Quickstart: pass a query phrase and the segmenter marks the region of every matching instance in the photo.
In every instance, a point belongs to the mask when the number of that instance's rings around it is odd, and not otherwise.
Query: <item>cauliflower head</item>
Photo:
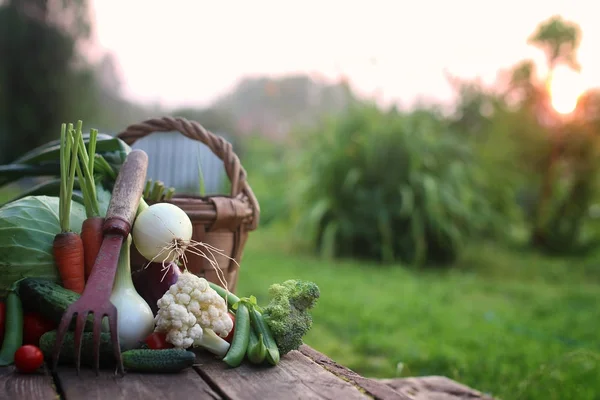
[[[156,326],[154,331],[166,333],[166,340],[178,348],[188,348],[202,343],[204,329],[209,329],[222,337],[226,337],[233,328],[233,320],[229,317],[227,306],[224,299],[211,287],[206,280],[188,272],[184,272],[178,278],[177,282],[173,284],[157,303],[159,309],[155,319]]]

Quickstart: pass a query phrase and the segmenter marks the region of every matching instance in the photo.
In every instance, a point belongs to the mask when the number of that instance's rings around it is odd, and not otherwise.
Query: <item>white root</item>
[[[218,281],[225,290],[229,291],[228,285],[224,271],[220,268],[217,255],[234,262],[239,268],[239,263],[233,258],[224,253],[224,251],[206,243],[193,240],[193,226],[188,216],[181,208],[169,203],[157,203],[150,206],[139,214],[134,225],[132,234],[134,243],[139,253],[148,260],[146,268],[152,263],[162,263],[163,281],[172,264],[179,265],[183,264],[182,268],[187,272],[188,254],[192,254],[208,261],[215,272]]]
[[[232,259],[225,255],[222,250],[216,249],[211,249],[205,244],[201,242],[194,242],[186,248],[192,254],[200,256],[208,261],[215,271],[218,279],[225,289],[228,290],[227,282],[223,271],[220,267],[214,253],[216,253],[220,255]],[[203,251],[198,247],[205,247],[210,257]]]
[[[168,245],[162,248],[154,258],[148,262],[144,268],[146,268],[156,259],[164,255],[168,251],[166,259],[171,259],[172,255],[176,255],[175,259],[182,259],[183,268],[187,271],[188,258],[187,253],[193,254],[201,257],[208,261],[211,266],[214,270],[221,285],[229,292],[227,281],[224,272],[219,265],[215,254],[234,262],[239,268],[239,263],[233,258],[224,253],[224,251],[206,243],[192,240],[185,242],[181,240],[175,240]],[[162,267],[161,271],[165,271],[161,280],[164,280],[171,267],[171,262],[162,261]]]
[[[173,268],[177,267],[177,265],[173,263],[169,263],[169,264],[165,266],[164,264],[162,267],[161,272],[164,271],[164,273],[161,279],[161,283],[164,280],[167,275],[171,270],[171,268]]]

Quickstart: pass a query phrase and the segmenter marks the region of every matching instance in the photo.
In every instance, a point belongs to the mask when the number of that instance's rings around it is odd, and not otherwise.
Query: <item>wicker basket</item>
[[[230,143],[221,137],[217,136],[203,128],[199,123],[181,118],[164,117],[148,120],[128,127],[117,136],[129,145],[146,136],[156,132],[168,132],[177,131],[185,136],[203,143],[218,157],[224,162],[225,171],[231,183],[231,195],[219,195],[202,197],[189,195],[176,195],[169,201],[183,209],[191,219],[193,226],[193,240],[205,243],[215,247],[231,258],[215,255],[219,266],[223,271],[230,291],[235,292],[238,278],[238,268],[249,231],[256,229],[259,221],[260,208],[257,200],[246,179],[246,172],[242,166]],[[220,284],[216,271],[204,258],[188,253],[187,269],[197,275],[201,276],[212,282]],[[132,252],[132,269],[139,268],[145,262],[133,247]]]

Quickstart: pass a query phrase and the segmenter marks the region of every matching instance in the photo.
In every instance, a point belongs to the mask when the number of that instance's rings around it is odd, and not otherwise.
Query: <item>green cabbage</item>
[[[52,251],[53,240],[56,234],[60,232],[59,215],[59,197],[41,196],[28,196],[0,207],[0,298],[5,296],[8,288],[17,280],[24,277],[36,277],[47,278],[59,283],[59,276],[55,266]],[[71,207],[70,224],[72,231],[80,233],[81,226],[86,217],[85,210],[82,204],[72,202]]]

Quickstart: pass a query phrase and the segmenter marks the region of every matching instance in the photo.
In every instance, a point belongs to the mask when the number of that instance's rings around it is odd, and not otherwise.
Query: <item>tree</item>
[[[541,85],[536,74],[537,72],[534,62],[531,60],[524,60],[517,64],[509,72],[505,84],[506,88],[505,95],[506,100],[510,103],[515,103],[518,107],[532,109],[543,100],[547,96],[547,92]]]
[[[559,16],[554,16],[540,24],[534,34],[529,38],[528,43],[543,50],[546,54],[549,70],[553,71],[558,64],[562,63],[576,70],[580,69],[576,54],[581,38],[581,29],[577,24],[566,20]]]
[[[89,34],[87,2],[80,0],[10,0],[0,7],[0,135],[2,142],[0,149],[0,163],[10,162],[26,151],[56,137],[61,122],[67,121],[73,118],[70,114],[75,104],[82,103],[82,97],[87,95],[87,85],[92,78],[85,70],[85,65],[78,57],[77,44]]]
[[[582,117],[583,112],[575,112],[571,121],[562,121],[549,105],[549,93],[544,91],[545,96],[536,102],[538,113],[544,113],[552,123],[546,127],[548,144],[546,152],[538,151],[544,155],[540,173],[541,182],[536,202],[531,237],[532,245],[547,251],[564,251],[576,249],[580,246],[580,238],[589,208],[596,190],[596,180],[599,173],[597,159],[599,155],[594,121]],[[549,70],[548,79],[552,79],[553,73],[558,65],[563,64],[575,70],[579,70],[580,66],[577,60],[577,52],[581,39],[581,30],[577,24],[565,20],[557,15],[539,25],[536,31],[529,39],[529,43],[545,51]],[[588,101],[580,106],[588,107],[594,101]]]
[[[472,137],[481,137],[488,129],[492,116],[498,107],[502,106],[504,100],[502,96],[494,90],[484,87],[483,83],[478,80],[474,81],[466,81],[454,76],[448,75],[447,79],[450,85],[457,94],[457,98],[453,113],[450,119],[450,126],[453,130]]]

